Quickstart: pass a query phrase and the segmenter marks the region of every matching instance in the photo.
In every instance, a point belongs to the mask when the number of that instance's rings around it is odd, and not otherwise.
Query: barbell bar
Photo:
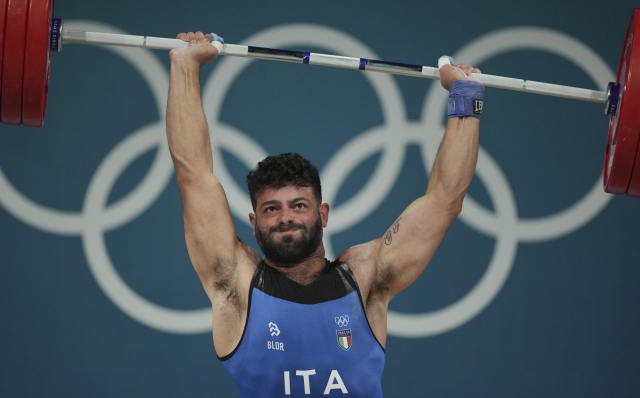
[[[219,49],[219,54],[224,55],[299,63],[322,66],[326,66],[357,70],[373,71],[432,79],[439,79],[439,68],[393,62],[306,52],[230,44],[222,44]],[[472,74],[472,78],[482,82],[485,86],[534,93],[605,104],[607,100],[607,93],[593,90],[490,75],[482,74]],[[165,50],[188,47],[188,43],[178,39],[169,39],[153,37],[79,31],[71,31],[61,30],[61,42],[69,42],[90,44],[123,46]]]
[[[0,18],[0,120],[3,124],[41,127],[44,121],[50,72],[51,53],[60,50],[64,42],[135,47],[165,50],[188,47],[188,43],[175,39],[70,30],[65,30],[61,20],[54,17],[54,0],[0,0],[0,9],[4,9],[5,18]],[[604,166],[604,190],[609,193],[640,197],[640,59],[640,42],[634,42],[634,32],[640,28],[640,9],[635,9],[629,22],[621,55],[616,82],[610,82],[606,92],[485,74],[472,74],[471,77],[491,87],[605,104],[605,113],[610,117]],[[212,41],[221,55],[244,57],[370,71],[432,79],[439,79],[439,68],[386,61],[289,50],[229,44],[220,39]]]

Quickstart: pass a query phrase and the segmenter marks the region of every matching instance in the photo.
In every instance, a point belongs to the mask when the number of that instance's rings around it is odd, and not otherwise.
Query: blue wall
[[[215,355],[211,340],[208,301],[189,262],[184,242],[180,200],[165,142],[163,117],[168,79],[167,52],[120,50],[68,44],[53,59],[48,111],[44,128],[0,127],[0,396],[238,396]],[[455,222],[430,266],[416,283],[392,301],[383,388],[386,396],[521,396],[638,396],[640,365],[640,199],[603,194],[600,184],[608,122],[601,105],[487,88],[482,126],[480,162],[461,217]],[[449,54],[488,73],[602,90],[614,78],[633,1],[518,2],[328,1],[215,2],[97,1],[59,0],[56,11],[69,29],[83,27],[165,37],[187,30],[214,30],[230,43],[292,48],[435,66],[440,55]],[[443,128],[446,94],[436,81],[308,66],[222,57],[202,71],[207,116],[215,138],[216,169],[228,192],[241,239],[253,243],[246,213],[251,212],[243,180],[249,168],[264,155],[297,150],[321,169],[326,200],[333,206],[325,243],[333,255],[355,244],[379,237],[408,203],[424,192],[429,169]]]

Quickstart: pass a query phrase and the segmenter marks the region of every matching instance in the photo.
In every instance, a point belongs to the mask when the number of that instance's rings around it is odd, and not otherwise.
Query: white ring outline
[[[64,234],[71,234],[79,229],[83,230],[84,237],[83,242],[85,242],[85,249],[89,258],[93,257],[92,256],[90,247],[98,245],[95,241],[97,240],[95,235],[97,226],[103,227],[107,227],[107,230],[115,228],[123,224],[128,217],[132,217],[132,214],[140,212],[142,207],[146,207],[141,205],[143,202],[146,206],[150,205],[153,196],[157,196],[164,189],[163,184],[148,184],[152,187],[156,187],[155,195],[143,195],[138,198],[133,194],[137,194],[141,192],[140,186],[144,185],[144,183],[148,181],[152,181],[154,179],[149,179],[149,176],[154,175],[156,176],[155,182],[157,183],[164,178],[157,178],[158,175],[165,174],[161,176],[166,177],[166,173],[150,172],[145,177],[143,184],[141,184],[128,195],[124,198],[110,207],[105,214],[99,214],[98,210],[94,210],[95,204],[99,202],[98,198],[100,195],[94,192],[90,185],[90,188],[85,201],[85,211],[90,210],[94,211],[98,214],[94,214],[90,217],[86,217],[86,215],[81,219],[74,214],[66,212],[57,212],[54,210],[49,211],[43,207],[38,205],[34,206],[35,202],[32,202],[26,198],[14,189],[8,194],[5,193],[9,198],[8,201],[6,196],[0,195],[0,201],[9,211],[11,213],[29,225],[55,233]],[[597,200],[591,199],[591,197],[596,197],[592,190],[588,196],[580,201],[575,205],[571,209],[578,208],[578,210],[573,210],[574,214],[578,213],[586,208],[591,211],[588,213],[595,213],[590,216],[588,215],[578,222],[579,223],[574,222],[571,227],[574,229],[558,232],[556,237],[563,235],[583,225],[587,222],[601,210],[607,204],[610,199],[610,196],[602,195],[609,200],[600,199],[599,201]],[[499,177],[504,177],[497,166],[493,161],[488,155],[488,154],[481,149],[481,159],[479,159],[478,167],[479,169],[485,167],[494,169],[494,173],[497,169]],[[152,171],[162,168],[156,165],[162,165],[163,162],[157,159],[168,159],[168,155],[165,150],[162,150],[163,147],[161,143],[157,143],[161,149],[158,153],[154,162],[154,166],[152,166]],[[84,25],[85,28],[87,24],[95,26],[98,25],[102,25],[102,30],[109,31],[118,31],[117,29],[110,27],[106,25],[94,23],[89,21],[83,21],[81,22],[76,22],[80,25]],[[147,319],[146,321],[138,319],[138,310],[128,311],[125,310],[126,313],[145,324],[152,326],[155,321]],[[154,129],[158,128],[158,126],[150,126],[138,132],[131,135],[139,134],[143,135],[148,134],[158,136],[157,132],[153,132]],[[541,240],[540,232],[536,235],[535,225],[540,225],[540,221],[532,221],[533,228],[528,229],[534,231],[528,233],[533,236],[529,239],[537,240],[535,239]],[[483,295],[479,293],[477,288],[482,282],[485,278],[489,272],[491,265],[479,284],[465,297],[473,295],[478,296],[479,299]],[[170,317],[172,323],[177,321],[178,322],[185,322],[185,319],[183,315],[184,311],[175,311],[177,318],[173,317]],[[236,131],[229,131],[228,134],[225,134],[225,142],[230,142],[226,140],[228,139],[233,140],[233,138],[237,138],[234,141],[238,142],[239,136],[233,133],[240,133]],[[206,330],[210,330],[210,321],[211,317],[209,308],[205,310],[191,311],[186,312],[192,314],[198,313],[202,313],[202,311],[206,311],[207,313],[208,324]],[[13,188],[8,181],[0,171],[0,187],[5,188],[7,185]],[[507,243],[509,243],[509,239],[504,239],[507,237],[497,237],[496,247],[504,246]],[[515,204],[511,199],[511,201],[513,204],[509,210],[513,210],[514,211],[501,212],[497,211],[498,215],[500,214],[515,215]],[[494,258],[499,257],[507,258],[505,257],[512,257],[503,253],[500,257],[501,250],[494,251]],[[410,135],[415,133],[409,123],[404,122],[408,132],[407,137]],[[423,155],[427,160],[429,157],[428,153],[424,152],[429,150],[429,145],[422,145],[423,151]],[[110,268],[114,268],[113,267],[108,260],[108,254],[106,251],[106,247],[102,245],[104,250],[101,255],[105,257],[109,263]],[[257,155],[261,152],[257,144],[253,146],[253,156]],[[502,194],[506,193],[510,193],[507,183],[501,188]],[[493,203],[497,205],[499,197],[496,197],[490,193],[491,198]],[[28,203],[22,207],[16,207],[15,204],[17,200],[22,201],[22,203]],[[189,331],[183,330],[181,331],[176,331],[174,332],[181,333],[198,333],[198,331]],[[101,165],[101,167],[109,162],[106,161],[112,156],[113,150]],[[175,323],[168,328],[164,329],[166,331],[173,331]],[[513,246],[514,250],[512,250],[512,254],[515,255],[515,248],[517,244],[517,238]],[[364,56],[370,58],[377,58],[374,54],[369,55],[365,54]],[[127,59],[131,62],[133,60],[138,60],[137,56],[132,56],[131,59]],[[39,220],[35,220],[34,214],[45,217],[39,217]],[[138,148],[130,152],[130,156],[133,156]],[[516,228],[517,227],[516,222],[514,217],[513,222],[513,227]],[[127,49],[121,49],[124,51],[119,55],[125,55]],[[472,48],[471,43],[465,47],[465,49]],[[440,313],[444,310],[440,310],[430,314],[435,314]],[[53,224],[62,225],[61,227],[52,227]],[[154,314],[151,318],[157,317],[162,314]],[[158,107],[160,108],[160,112],[163,116],[163,107]],[[427,123],[429,122],[429,118],[427,116],[426,121],[424,117],[423,120]],[[508,269],[507,272],[503,273],[505,280],[508,273]],[[463,51],[461,50],[455,57],[461,57],[460,53]],[[256,40],[252,43],[259,44],[256,39],[248,39],[251,40]],[[127,304],[120,304],[116,303],[123,310],[122,306]],[[371,180],[375,180],[375,177],[372,177],[368,183],[369,185],[371,182]],[[154,306],[164,311],[165,311],[164,307],[160,307]],[[339,37],[343,33],[336,31]],[[570,38],[574,43],[582,44]],[[528,230],[525,228],[520,229],[524,231],[523,234]],[[144,67],[142,71],[143,76],[147,77],[145,76]],[[451,306],[444,309],[453,308],[456,304]],[[504,280],[499,284],[498,291],[502,284]],[[483,38],[489,37],[491,34],[483,36]],[[429,108],[428,107],[427,103],[425,103],[425,109]],[[245,142],[242,142],[243,146],[247,144],[246,140]],[[466,202],[465,208],[469,208],[469,206]],[[550,216],[545,218],[547,220],[554,216]],[[300,26],[304,27],[305,25],[300,24],[295,26]],[[558,33],[560,32],[555,32],[547,30],[547,32]],[[226,126],[228,129],[233,130],[230,126]],[[402,111],[404,115],[404,106],[402,106]],[[394,120],[390,117],[396,124],[398,119]],[[394,323],[390,318],[390,325]],[[389,332],[393,334],[391,326]],[[108,191],[104,189],[103,195]],[[89,244],[86,242],[95,242],[93,244]],[[92,261],[89,261],[90,265],[96,260]],[[103,287],[100,281],[99,282],[104,291],[104,285]],[[516,43],[514,48],[519,48]],[[114,217],[113,214],[119,215],[118,217]],[[515,238],[515,233],[510,236]],[[147,311],[147,313],[150,309],[148,308],[143,311]],[[72,25],[75,21],[69,21]],[[278,28],[274,28],[270,31],[274,31]],[[299,37],[297,42],[303,39]],[[120,144],[117,148],[123,148]],[[138,200],[132,200],[129,198],[135,198]],[[106,204],[106,196],[104,199],[105,203],[102,204]],[[506,195],[511,198],[512,199],[512,195]],[[128,206],[123,206],[122,204],[128,204]],[[188,328],[194,326],[192,323]],[[600,59],[596,54],[595,58]],[[122,142],[129,142],[127,139]],[[320,45],[325,46],[325,42]],[[585,46],[584,46],[589,52],[590,50]],[[134,50],[137,52],[142,52],[139,50]],[[242,155],[237,157],[242,159]],[[353,203],[357,203],[359,201],[353,201]],[[375,208],[377,206],[371,206],[371,208]],[[508,221],[512,221],[510,216]],[[471,222],[469,226],[474,226]],[[389,115],[385,114],[386,119]],[[595,204],[599,206],[594,206],[593,203],[597,203]],[[476,43],[479,39],[475,41],[472,43]],[[432,120],[438,120],[436,117]],[[239,152],[242,152],[238,149],[235,149]],[[374,173],[374,176],[377,176],[377,173]],[[493,231],[484,231],[486,232],[495,232]],[[428,160],[425,165],[429,164]],[[115,51],[113,52],[119,53],[119,51]],[[470,57],[464,59],[472,59]],[[144,66],[148,68],[148,64]],[[169,172],[169,176],[173,173]],[[309,43],[309,40],[304,42]],[[335,184],[339,187],[340,184]],[[202,320],[202,317],[197,318]],[[321,30],[324,28],[320,26]],[[241,142],[245,140],[240,139]],[[342,166],[344,170],[344,163]],[[490,235],[495,235],[492,233],[490,233]],[[490,298],[487,303],[491,301]],[[144,308],[146,304],[141,307]],[[106,215],[110,212],[109,216]],[[148,78],[147,80],[148,84],[149,82]],[[386,98],[384,95],[382,98]],[[442,126],[440,130],[443,130]],[[92,186],[94,181],[92,180]],[[504,198],[506,196],[500,196]],[[121,211],[115,211],[119,209]],[[25,213],[29,213],[26,216]],[[497,216],[496,219],[500,219]],[[49,220],[47,221],[41,221],[43,220]],[[424,330],[422,335],[424,336]],[[318,28],[317,24],[315,27]],[[123,282],[120,280],[121,283],[125,283]],[[93,198],[92,200],[88,198]],[[549,239],[545,237],[544,239]],[[493,264],[494,259],[492,259]],[[472,318],[475,314],[471,316]],[[98,175],[98,172],[95,173]],[[503,180],[506,182],[506,179]],[[583,204],[587,203],[588,205]],[[134,294],[133,294],[138,297],[140,297]],[[256,37],[259,35],[258,33]],[[134,64],[134,66],[138,66]],[[357,138],[361,136],[357,136]],[[386,178],[383,180],[387,180]],[[594,209],[597,207],[595,211]],[[115,275],[117,276],[117,272]],[[147,302],[149,304],[154,305]],[[153,308],[151,308],[152,312]],[[463,323],[467,321],[461,322]],[[166,100],[166,93],[165,98]],[[355,195],[358,196],[359,194]],[[140,199],[147,199],[143,200]],[[162,328],[159,329],[163,330]],[[166,70],[165,73],[166,76]],[[157,187],[161,188],[159,189]]]

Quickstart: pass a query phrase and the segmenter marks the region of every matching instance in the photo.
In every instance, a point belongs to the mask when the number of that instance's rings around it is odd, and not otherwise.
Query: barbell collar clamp
[[[605,114],[612,116],[616,115],[620,97],[620,84],[616,82],[609,82],[607,89],[607,101],[605,107]]]
[[[50,45],[49,47],[51,51],[59,52],[61,50],[62,42],[61,37],[61,33],[63,28],[63,24],[62,19],[58,18],[52,18],[51,22],[50,37]]]

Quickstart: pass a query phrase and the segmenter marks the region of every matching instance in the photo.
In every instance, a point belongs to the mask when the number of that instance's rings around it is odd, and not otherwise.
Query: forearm
[[[178,180],[191,179],[203,173],[210,173],[212,169],[212,156],[209,141],[208,128],[201,101],[201,92],[199,76],[200,70],[200,65],[187,62],[183,59],[175,59],[172,56],[171,63],[170,88],[169,90],[166,121],[168,141]]]
[[[427,195],[432,195],[441,202],[461,209],[462,202],[473,177],[477,161],[479,141],[479,120],[473,117],[455,117],[448,120],[445,134],[436,157],[427,189]]]

